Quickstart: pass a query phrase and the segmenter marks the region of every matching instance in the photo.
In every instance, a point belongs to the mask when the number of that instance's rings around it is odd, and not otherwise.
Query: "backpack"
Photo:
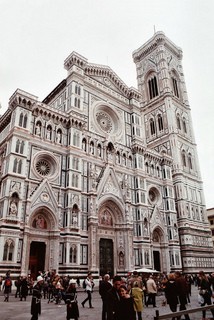
[[[85,290],[86,288],[86,283],[84,279],[83,282],[82,286]]]
[[[12,283],[10,279],[8,278],[6,279],[5,280],[5,284],[3,285],[7,286],[7,287],[12,285]]]

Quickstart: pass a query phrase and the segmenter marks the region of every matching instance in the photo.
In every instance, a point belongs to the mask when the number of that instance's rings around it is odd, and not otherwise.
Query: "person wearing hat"
[[[32,298],[31,305],[31,316],[32,314],[31,320],[38,320],[38,315],[42,314],[41,313],[41,304],[42,292],[41,294],[43,282],[43,278],[42,276],[38,276],[37,278],[37,282],[35,286],[33,288]]]
[[[67,315],[66,320],[74,319],[77,320],[79,317],[79,311],[77,299],[76,285],[76,281],[75,279],[71,279],[69,282],[69,284],[65,297],[65,301],[67,305]]]

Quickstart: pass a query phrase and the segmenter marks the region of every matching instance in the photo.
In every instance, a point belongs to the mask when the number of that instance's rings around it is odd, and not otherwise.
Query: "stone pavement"
[[[31,320],[30,310],[31,300],[31,296],[27,296],[27,301],[21,301],[17,298],[14,297],[14,291],[11,295],[8,302],[4,302],[4,297],[2,292],[0,292],[0,320]],[[94,307],[93,309],[89,309],[87,304],[84,309],[81,305],[81,302],[86,298],[86,294],[81,287],[78,293],[78,297],[80,316],[79,320],[101,320],[102,303],[97,288],[94,292],[92,298],[92,304]],[[59,306],[53,303],[47,303],[47,300],[42,299],[42,313],[38,320],[66,320],[66,307],[63,301]],[[143,313],[143,319],[150,320],[154,320],[155,312],[156,308],[150,306],[144,308]],[[158,295],[156,300],[160,315],[170,312],[168,306],[161,306],[164,299],[164,295]],[[188,309],[193,308],[199,307],[197,299],[197,289],[194,285],[192,288],[191,305],[188,305]],[[202,319],[201,311],[196,317],[196,313],[190,315],[191,320],[196,319],[194,320]],[[207,312],[208,317],[210,312]]]

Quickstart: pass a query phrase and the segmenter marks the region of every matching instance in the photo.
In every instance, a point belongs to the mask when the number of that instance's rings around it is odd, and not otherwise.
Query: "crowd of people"
[[[156,302],[156,296],[160,293],[164,296],[163,305],[168,304],[171,312],[186,310],[186,305],[190,303],[191,289],[192,285],[198,287],[199,302],[201,306],[211,305],[214,289],[214,273],[208,276],[202,271],[195,275],[183,275],[178,271],[174,273],[167,274],[139,274],[136,270],[125,278],[117,275],[111,280],[108,273],[99,279],[99,293],[102,300],[102,320],[137,320],[142,320],[143,308],[151,306],[157,309]],[[41,299],[47,299],[47,303],[53,303],[58,304],[62,301],[67,305],[67,315],[66,320],[74,319],[78,320],[79,316],[79,310],[77,298],[77,288],[80,287],[80,278],[74,279],[69,276],[60,276],[54,272],[40,272],[35,283],[30,276],[20,276],[14,281],[15,287],[15,298],[19,298],[21,301],[26,299],[28,295],[32,295],[31,302],[31,320],[37,320],[38,316],[41,312]],[[88,304],[89,308],[93,308],[92,301],[92,293],[94,289],[94,279],[90,271],[83,282],[83,287],[86,293],[86,297],[81,303],[83,308]],[[10,272],[7,272],[4,281],[0,276],[0,290],[2,289],[4,293],[4,301],[9,303],[9,298],[12,286],[12,281],[10,277]],[[206,316],[206,310],[202,310],[202,316],[204,320]],[[185,314],[185,320],[190,320],[189,314]],[[214,310],[211,308],[212,315],[214,319]]]

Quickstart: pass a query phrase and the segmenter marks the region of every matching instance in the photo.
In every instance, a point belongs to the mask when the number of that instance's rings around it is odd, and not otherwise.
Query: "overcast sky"
[[[204,187],[207,208],[214,207],[214,157],[214,105],[213,101],[214,83],[214,51],[214,0],[119,0],[0,0],[0,102],[2,106],[1,114],[6,110],[10,96],[19,88],[37,96],[40,101],[67,75],[63,67],[64,60],[73,50],[87,58],[89,62],[110,66],[127,85],[137,87],[135,65],[132,59],[132,52],[153,36],[154,30],[161,31],[183,50],[183,66],[193,121]]]

